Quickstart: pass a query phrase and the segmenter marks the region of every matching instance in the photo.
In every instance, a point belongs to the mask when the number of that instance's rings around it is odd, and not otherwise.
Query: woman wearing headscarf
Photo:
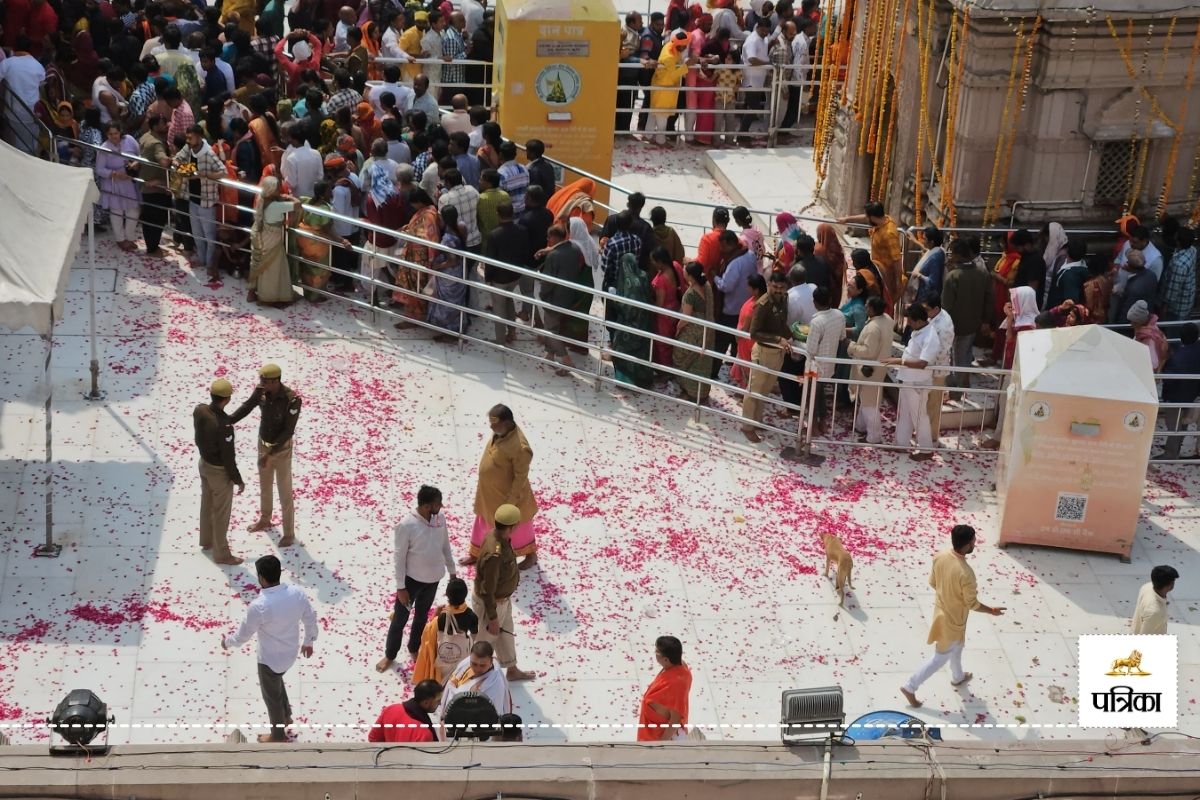
[[[1049,294],[1049,288],[1054,286],[1057,273],[1060,267],[1068,261],[1067,248],[1068,238],[1062,225],[1056,222],[1051,222],[1044,225],[1041,235],[1045,242],[1043,256],[1046,266],[1046,271],[1044,283],[1046,299]]]
[[[1000,327],[1006,331],[1003,363],[1003,369],[1011,369],[1015,355],[1017,337],[1020,332],[1035,329],[1038,312],[1036,289],[1026,286],[1009,289],[1009,302],[1005,304],[1003,311],[1005,318]]]
[[[465,258],[442,250],[433,250],[430,266],[440,274],[433,278],[432,297],[445,303],[464,308],[467,304],[466,263]],[[460,251],[464,249],[465,228],[460,222],[457,208],[448,204],[440,213],[442,232],[441,244],[445,247]],[[465,330],[465,316],[450,305],[429,303],[427,322],[458,335]],[[453,336],[446,334],[436,334],[433,339],[442,342],[452,341]]]
[[[368,152],[374,141],[381,136],[381,130],[380,123],[376,121],[374,110],[369,102],[363,101],[356,106],[354,120],[356,125],[362,132],[363,140],[366,146],[363,152]]]
[[[81,95],[90,91],[95,79],[100,75],[100,57],[93,45],[91,34],[84,30],[75,34],[72,40],[71,49],[76,57],[64,70],[65,78]]]
[[[706,380],[711,376],[711,357],[706,354],[713,346],[713,329],[681,318],[677,323],[676,336],[677,341],[700,348],[705,352],[675,347],[673,351],[673,365],[678,370],[690,373],[704,380],[691,380],[676,376],[677,381],[684,396],[693,401],[706,402],[710,387]],[[690,262],[685,269],[688,284],[681,301],[680,313],[697,320],[713,322],[714,306],[711,285],[705,276],[703,266],[698,262]]]
[[[1003,318],[1006,313],[1004,309],[1008,305],[1009,292],[1015,279],[1022,255],[1013,243],[1014,230],[1006,235],[1004,252],[991,273],[991,277],[995,282],[993,295],[994,299],[994,318]],[[1006,337],[994,334],[992,358],[995,363],[1002,363],[1007,345]]]
[[[383,156],[372,161],[363,185],[368,187],[364,204],[364,215],[370,223],[394,231],[405,225],[405,205],[393,179],[394,163]],[[367,233],[368,244],[376,251],[393,254],[397,246],[397,238],[370,229]],[[377,280],[388,264],[373,255],[361,261],[361,267],[368,278]],[[373,304],[377,295],[377,289],[371,282],[362,284]]]
[[[776,222],[778,238],[775,254],[775,269],[786,273],[794,263],[796,258],[796,242],[803,231],[800,227],[795,216],[787,212],[780,212],[776,217]]]
[[[1150,352],[1151,365],[1154,372],[1160,372],[1169,355],[1169,346],[1163,331],[1159,328],[1157,315],[1152,314],[1145,300],[1138,300],[1132,305],[1127,313],[1127,320],[1132,325],[1135,340],[1141,342],[1147,346]]]
[[[427,242],[440,243],[442,236],[438,211],[431,198],[423,189],[413,188],[408,197],[414,211],[413,216],[402,231],[410,236]],[[427,275],[404,265],[396,265],[396,285],[407,292],[393,291],[393,305],[399,305],[405,315],[412,319],[422,320],[426,318],[427,306],[421,291],[429,279]],[[401,259],[426,268],[433,267],[433,248],[407,240],[402,246],[400,254]],[[395,324],[398,329],[412,328],[412,322],[402,321]]]
[[[250,97],[248,104],[251,114],[249,125],[249,131],[259,152],[260,163],[264,166],[271,165],[275,171],[279,170],[284,149],[279,144],[279,131],[274,117],[270,112],[266,94],[257,94]]]
[[[369,55],[367,74],[368,80],[379,81],[383,79],[383,67],[377,64],[376,60],[379,56],[382,36],[382,30],[374,21],[364,23],[361,27],[363,34],[362,43]]]
[[[303,209],[297,227],[301,233],[290,238],[294,244],[295,266],[301,283],[313,290],[325,289],[329,281],[332,250],[331,241],[338,242],[344,247],[350,247],[350,243],[333,232],[333,219],[321,212],[332,211],[332,182],[327,180],[316,181],[312,198],[305,198],[302,202],[311,208]],[[324,302],[328,297],[318,292],[306,289],[305,296],[312,303]]]
[[[829,267],[830,273],[831,307],[840,304],[846,282],[846,256],[837,231],[833,225],[828,223],[820,223],[816,229],[816,244],[813,252],[816,258],[825,260]]]
[[[586,178],[581,178],[561,188],[553,194],[547,203],[546,207],[554,216],[555,221],[565,224],[573,217],[580,217],[589,226],[594,222],[595,212],[592,200],[596,190],[594,181]]]
[[[290,304],[294,298],[286,251],[285,230],[289,215],[294,212],[298,205],[296,199],[281,193],[279,178],[265,177],[261,184],[261,191],[255,204],[254,220],[251,229],[251,259],[250,263],[248,301],[263,304]]]
[[[885,308],[889,309],[893,307],[892,299],[889,294],[887,285],[883,278],[882,272],[872,260],[867,249],[857,248],[851,252],[851,264],[855,275],[862,277],[866,284],[866,296],[875,295],[879,296],[884,300]]]
[[[589,225],[580,217],[571,217],[568,224],[568,237],[581,253],[587,270],[582,274],[591,276],[591,281],[580,285],[595,287],[596,291],[602,289],[603,273],[600,267],[600,254],[598,246],[589,229]],[[577,351],[586,351],[590,332],[590,320],[563,314],[562,333],[579,343],[568,347]],[[590,314],[593,303],[594,296],[586,292],[579,292],[575,303],[567,308],[581,314]]]
[[[619,381],[647,389],[653,378],[653,369],[646,364],[624,359],[622,355],[648,362],[652,360],[651,340],[626,330],[614,329],[612,333],[613,364],[615,377]],[[627,252],[619,261],[616,287],[612,289],[619,298],[646,304],[653,304],[646,272],[639,265],[637,256]],[[621,302],[617,304],[611,321],[636,330],[650,332],[652,325],[652,313],[645,309]]]

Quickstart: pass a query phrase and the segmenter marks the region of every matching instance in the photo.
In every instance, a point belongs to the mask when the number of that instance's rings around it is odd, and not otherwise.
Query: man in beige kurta
[[[1151,581],[1140,588],[1135,609],[1131,622],[1131,632],[1135,634],[1166,634],[1168,618],[1167,613],[1167,596],[1173,589],[1179,574],[1172,566],[1163,565],[1154,567],[1151,573]]]
[[[952,529],[952,550],[940,553],[934,558],[929,584],[935,591],[935,604],[932,624],[927,642],[935,645],[935,653],[900,689],[910,706],[917,707],[921,705],[915,694],[918,688],[949,660],[952,673],[952,685],[959,686],[971,680],[972,674],[963,672],[961,658],[965,639],[967,619],[970,611],[978,611],[998,616],[1003,614],[1005,608],[985,606],[977,598],[976,576],[965,558],[974,550],[976,534],[972,526],[958,525]]]
[[[497,509],[505,503],[517,507],[521,513],[520,521],[514,526],[511,535],[512,546],[516,554],[525,557],[520,565],[522,569],[528,569],[536,563],[536,546],[532,521],[539,510],[528,477],[533,454],[527,439],[515,422],[511,410],[506,406],[498,405],[489,410],[488,419],[493,435],[486,446],[480,461],[474,507],[476,518],[473,526],[470,555],[459,562],[465,565],[473,564],[478,557],[483,540],[493,529]]]

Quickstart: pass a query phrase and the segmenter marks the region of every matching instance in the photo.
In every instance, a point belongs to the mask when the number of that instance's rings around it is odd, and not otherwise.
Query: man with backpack
[[[386,672],[397,658],[411,609],[414,614],[408,649],[412,658],[416,659],[430,608],[435,598],[438,584],[447,572],[455,578],[455,567],[445,520],[441,513],[443,496],[438,488],[422,485],[418,491],[416,509],[394,527],[394,559],[397,590],[385,647],[385,657],[375,666],[378,672]]]

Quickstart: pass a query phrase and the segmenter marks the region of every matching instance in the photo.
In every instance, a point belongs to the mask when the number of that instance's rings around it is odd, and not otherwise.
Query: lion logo
[[[1129,676],[1133,675],[1142,676],[1147,676],[1151,674],[1141,669],[1142,654],[1138,651],[1134,649],[1128,657],[1114,660],[1110,671],[1105,674],[1111,676]]]

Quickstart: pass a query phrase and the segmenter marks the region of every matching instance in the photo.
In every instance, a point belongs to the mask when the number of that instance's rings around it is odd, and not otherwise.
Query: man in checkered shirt
[[[362,97],[353,87],[350,73],[344,69],[337,69],[334,73],[334,81],[337,89],[325,103],[325,109],[328,117],[334,117],[341,108],[355,109],[359,103],[363,101]]]
[[[203,127],[194,124],[186,132],[186,146],[177,153],[172,164],[177,168],[185,164],[195,164],[196,174],[185,178],[189,200],[189,211],[196,250],[195,263],[201,263],[207,266],[209,281],[218,281],[220,277],[217,268],[218,247],[217,242],[216,208],[219,202],[219,180],[227,176],[220,160],[205,140]]]
[[[631,234],[632,215],[627,211],[623,211],[612,218],[614,231],[611,237],[607,240],[601,253],[601,266],[604,274],[602,288],[605,292],[617,284],[617,273],[621,257],[629,252],[639,258],[642,244],[638,237]]]
[[[477,252],[482,239],[477,222],[477,214],[479,194],[473,187],[465,184],[461,173],[457,168],[449,167],[441,171],[442,181],[445,187],[437,202],[439,210],[449,205],[455,207],[459,213],[459,219],[466,229],[465,247],[470,251]]]
[[[450,62],[464,60],[467,56],[467,44],[463,34],[466,24],[464,15],[460,12],[453,12],[450,17],[450,24],[443,33],[442,59],[446,64],[441,70],[442,93],[441,102],[447,105],[454,94],[461,92],[461,88],[454,86],[464,82],[464,66],[451,64]]]

